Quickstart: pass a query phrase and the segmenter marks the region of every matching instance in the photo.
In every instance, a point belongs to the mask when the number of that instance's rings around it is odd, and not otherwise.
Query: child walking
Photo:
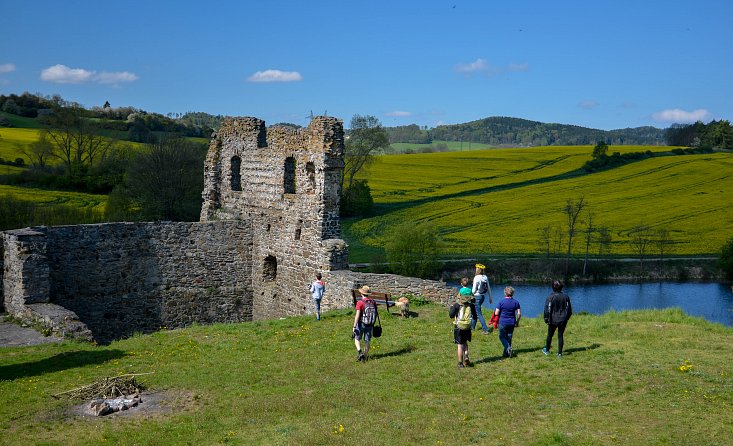
[[[310,285],[309,289],[312,295],[317,320],[320,320],[321,312],[321,302],[325,289],[325,283],[321,280],[322,276],[321,273],[316,273],[316,280]]]
[[[452,305],[449,309],[449,316],[454,319],[454,342],[457,346],[458,367],[463,368],[471,365],[469,357],[469,348],[468,344],[471,340],[472,331],[471,326],[471,322],[476,319],[476,312],[472,290],[468,287],[469,279],[465,277],[460,280],[462,286],[457,297],[457,302]]]

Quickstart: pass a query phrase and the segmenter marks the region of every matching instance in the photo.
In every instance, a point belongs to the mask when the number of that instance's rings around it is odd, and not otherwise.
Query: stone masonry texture
[[[391,275],[356,273],[348,270],[348,247],[340,237],[339,203],[344,149],[344,132],[340,119],[316,116],[307,128],[299,129],[283,126],[266,127],[264,121],[254,118],[226,119],[211,141],[205,165],[205,177],[200,222],[111,223],[107,224],[28,228],[1,233],[0,256],[0,297],[5,311],[16,317],[39,324],[59,335],[104,343],[136,333],[182,327],[195,323],[239,322],[312,313],[312,303],[308,287],[319,271],[328,285],[323,302],[324,310],[351,307],[351,289],[367,284],[377,291],[395,294],[417,294],[437,302],[448,302],[455,292],[443,283]]]

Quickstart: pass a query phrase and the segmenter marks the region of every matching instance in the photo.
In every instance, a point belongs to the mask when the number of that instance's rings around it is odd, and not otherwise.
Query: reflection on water
[[[595,314],[600,314],[610,310],[620,311],[624,310],[679,307],[688,314],[733,327],[733,293],[729,285],[713,283],[677,283],[663,282],[661,283],[624,284],[568,285],[564,290],[571,298],[574,312],[578,313],[583,311]],[[512,285],[516,289],[515,298],[520,302],[523,314],[530,317],[541,316],[545,299],[551,291],[550,286],[526,285]],[[496,299],[502,297],[505,284],[492,284],[492,294],[496,303]],[[483,307],[494,307],[495,305],[489,305],[487,300]]]

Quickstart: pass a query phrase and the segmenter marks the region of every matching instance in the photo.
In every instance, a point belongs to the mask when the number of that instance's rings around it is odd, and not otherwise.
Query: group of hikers
[[[502,358],[511,358],[514,353],[512,345],[514,329],[519,326],[521,315],[521,305],[514,297],[515,289],[511,286],[504,287],[504,296],[497,304],[488,325],[483,315],[482,306],[488,296],[489,304],[494,304],[488,279],[485,273],[485,264],[475,264],[475,274],[472,287],[467,287],[470,281],[468,277],[461,278],[461,288],[457,294],[456,301],[449,309],[449,315],[454,321],[454,342],[457,346],[458,367],[463,368],[471,365],[468,343],[472,341],[472,333],[480,322],[483,334],[490,334],[494,329],[498,329],[498,336],[503,348]],[[572,307],[569,296],[561,291],[565,285],[559,280],[552,280],[552,292],[545,301],[543,315],[548,328],[545,344],[541,352],[549,356],[553,336],[557,331],[558,343],[557,357],[561,358],[564,344],[564,332],[568,321],[572,315]]]
[[[458,367],[463,368],[472,364],[469,357],[469,343],[472,339],[472,334],[480,323],[483,334],[487,335],[497,329],[499,339],[503,347],[502,357],[511,358],[514,354],[512,343],[514,329],[519,326],[521,315],[521,305],[514,297],[515,289],[511,286],[504,287],[504,296],[497,304],[488,323],[483,316],[483,305],[487,298],[490,305],[494,303],[488,277],[485,273],[486,266],[480,263],[475,265],[475,274],[471,287],[467,286],[471,282],[467,276],[461,279],[461,287],[454,302],[449,308],[449,315],[454,321],[453,341],[457,346]],[[572,307],[569,296],[562,291],[564,286],[561,280],[552,280],[552,292],[545,301],[543,315],[548,328],[543,353],[549,356],[553,337],[556,331],[558,344],[557,357],[562,358],[564,342],[564,334],[568,321],[572,315]],[[356,303],[352,334],[357,352],[357,360],[361,362],[368,360],[371,339],[374,334],[374,324],[378,317],[376,302],[370,298],[371,291],[368,285],[363,285],[358,291],[361,297]],[[316,318],[320,320],[320,303],[324,293],[325,285],[319,272],[309,288],[313,298]]]

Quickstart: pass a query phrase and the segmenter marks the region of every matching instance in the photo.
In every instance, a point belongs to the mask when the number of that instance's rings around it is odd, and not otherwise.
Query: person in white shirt
[[[472,320],[472,329],[476,329],[477,322],[481,323],[483,334],[489,334],[488,326],[482,313],[482,306],[487,296],[489,300],[489,304],[493,304],[493,301],[488,277],[484,272],[486,267],[483,264],[479,263],[475,265],[475,275],[473,281],[472,292],[475,298],[475,303],[477,318]]]

